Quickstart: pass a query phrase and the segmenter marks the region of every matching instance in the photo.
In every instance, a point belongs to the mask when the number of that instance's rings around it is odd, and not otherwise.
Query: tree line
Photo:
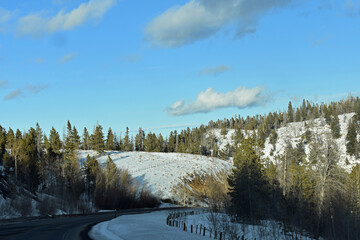
[[[59,134],[53,127],[48,138],[38,124],[24,133],[18,130],[14,133],[11,128],[7,131],[0,126],[0,164],[4,166],[5,176],[7,181],[23,187],[33,193],[41,193],[57,197],[62,207],[67,208],[69,212],[84,210],[89,211],[93,208],[102,209],[115,209],[158,206],[159,202],[146,188],[140,189],[139,185],[131,176],[127,170],[119,170],[110,157],[102,168],[96,158],[88,156],[85,162],[80,165],[76,150],[89,146],[102,152],[106,147],[110,147],[110,140],[104,146],[102,127],[98,124],[89,138],[82,141],[75,126],[68,121],[65,135],[62,141]],[[54,205],[50,210],[56,211]],[[47,198],[45,202],[52,199]]]

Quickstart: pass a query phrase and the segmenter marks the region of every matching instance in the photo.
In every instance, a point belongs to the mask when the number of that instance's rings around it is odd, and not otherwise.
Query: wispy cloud
[[[70,61],[74,59],[77,54],[76,52],[72,52],[74,53],[70,53],[65,55],[58,60],[58,62],[59,64],[63,64]]]
[[[45,62],[45,59],[41,58],[37,58],[36,57],[35,62],[41,64]]]
[[[0,23],[4,23],[10,20],[13,14],[13,12],[0,7]]]
[[[77,8],[69,12],[65,12],[64,10],[59,11],[55,16],[49,17],[43,16],[43,13],[34,13],[23,17],[18,20],[17,33],[20,35],[31,35],[35,37],[39,37],[45,33],[54,33],[60,31],[71,30],[93,19],[97,20],[101,19],[106,12],[112,7],[116,4],[116,0],[90,0],[89,2],[80,4]]]
[[[17,89],[17,90],[12,91],[9,93],[4,97],[4,101],[6,101],[16,99],[23,97],[23,93],[21,89]]]
[[[218,76],[218,75],[227,71],[231,70],[231,67],[224,65],[220,65],[216,67],[209,67],[204,69],[199,72],[200,75],[211,75]]]
[[[179,47],[203,39],[210,37],[231,23],[236,23],[237,27],[236,36],[242,36],[253,33],[257,30],[257,23],[259,18],[271,9],[282,7],[292,0],[201,0],[191,0],[184,5],[170,8],[150,22],[145,29],[146,38],[154,45],[165,47]]]
[[[137,54],[131,54],[124,56],[122,59],[123,61],[131,63],[137,62],[141,60],[142,59],[141,55]]]
[[[360,1],[347,0],[344,5],[344,7],[348,13],[348,14],[352,16],[359,15],[360,15]]]
[[[317,46],[322,45],[327,42],[333,39],[333,35],[328,35],[323,37],[322,37],[318,39],[312,39],[311,42],[312,46]]]
[[[3,87],[7,85],[8,81],[7,79],[2,79],[4,80],[0,80],[0,87]]]
[[[38,94],[39,93],[45,89],[49,87],[49,85],[45,84],[39,84],[37,85],[27,85],[26,88],[28,91],[34,94]]]
[[[251,107],[262,105],[266,102],[270,100],[270,97],[265,94],[262,87],[257,87],[249,89],[245,87],[238,87],[236,90],[224,93],[220,93],[209,87],[205,92],[200,92],[196,100],[192,102],[187,103],[183,100],[178,101],[176,102],[166,109],[169,114],[173,116],[187,115],[197,113],[207,113],[218,109],[232,107],[242,108]]]

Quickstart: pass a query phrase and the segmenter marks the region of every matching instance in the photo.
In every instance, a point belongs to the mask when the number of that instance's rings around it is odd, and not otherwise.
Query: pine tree
[[[91,149],[91,142],[90,138],[89,133],[86,127],[84,127],[83,133],[82,144],[81,148],[84,150],[88,150]]]
[[[88,195],[93,202],[94,200],[94,198],[95,190],[97,186],[98,180],[101,176],[102,171],[98,162],[95,157],[90,157],[88,154],[87,157],[83,167],[86,179],[86,182],[88,191]]]
[[[222,127],[220,133],[223,137],[225,140],[226,134],[227,136],[227,131],[226,127]]]
[[[346,143],[347,153],[351,155],[356,155],[357,153],[357,144],[358,146],[357,139],[357,135],[355,121],[354,119],[353,119],[349,121],[348,132],[346,138]]]
[[[47,150],[50,151],[54,152],[55,154],[60,155],[61,153],[62,142],[61,142],[59,133],[58,133],[54,127],[51,128],[53,129],[51,129],[48,142],[50,144],[47,146]]]
[[[92,149],[97,151],[102,154],[105,148],[104,140],[103,129],[101,125],[99,124],[97,124],[92,135],[91,136],[91,143]]]
[[[301,121],[303,121],[307,120],[307,106],[306,101],[307,100],[303,99],[301,110]]]
[[[141,129],[143,128],[139,128],[139,131],[135,138],[135,151],[144,151],[144,144],[145,134],[143,130]]]
[[[67,123],[67,131],[65,137],[65,147],[64,145],[65,150],[65,154],[72,154],[72,150],[73,152],[75,149],[75,143],[73,137],[72,126],[69,120]]]
[[[144,144],[145,142],[145,151],[148,152],[154,152],[158,149],[156,148],[160,148],[157,137],[156,136],[154,133],[149,132],[147,135]]]
[[[106,145],[106,149],[109,150],[115,150],[114,141],[114,135],[111,128],[109,128],[107,136]]]
[[[12,129],[10,127],[6,135],[6,148],[8,149],[12,149],[15,142],[15,135]]]
[[[358,164],[356,164],[352,169],[351,174],[350,172],[349,178],[347,184],[347,191],[349,196],[348,197],[350,201],[352,209],[352,211],[356,213],[356,215],[360,216],[360,165]]]
[[[260,156],[257,155],[256,150],[254,146],[256,145],[255,140],[251,138],[242,140],[241,145],[236,151],[234,158],[234,164],[235,168],[228,180],[230,187],[230,195],[232,198],[232,204],[236,215],[240,218],[249,220],[253,222],[259,220],[263,217],[265,217],[266,203],[268,200],[268,192],[267,194],[268,185],[263,171],[263,167],[260,160]]]
[[[2,160],[6,150],[6,131],[0,124],[0,164]]]
[[[275,129],[274,128],[271,132],[270,136],[270,140],[269,140],[271,144],[275,147],[276,146],[277,138],[278,140],[278,135]]]
[[[301,112],[300,109],[297,109],[296,111],[295,122],[301,122],[302,120]]]
[[[166,147],[164,139],[162,135],[163,134],[159,134],[158,141],[158,147],[156,148],[156,152],[163,152],[165,151],[165,147]]]
[[[75,126],[73,126],[71,133],[71,137],[74,144],[74,149],[79,149],[81,144],[80,136],[79,135],[77,130]]]
[[[330,121],[330,126],[332,133],[333,138],[337,139],[341,137],[340,131],[340,127],[339,118],[337,114],[333,116],[331,122]]]
[[[42,154],[44,148],[43,135],[42,129],[40,127],[38,123],[36,123],[36,130],[35,128],[36,134],[36,145],[39,156],[39,158]]]
[[[127,126],[126,129],[125,136],[123,140],[124,148],[125,151],[133,151],[132,144],[130,140],[129,133],[129,129]]]
[[[168,145],[168,152],[175,152],[176,144],[176,137],[175,133],[171,131],[169,136]]]
[[[107,190],[116,190],[120,188],[120,172],[113,161],[109,155],[105,166],[105,181]]]
[[[27,185],[29,190],[35,192],[40,182],[40,179],[38,165],[38,155],[36,143],[37,134],[35,129],[31,128],[25,135],[20,143],[19,152],[20,165],[19,167],[20,179],[23,183]]]
[[[287,111],[288,119],[287,119],[289,123],[290,121],[290,123],[294,121],[293,117],[294,115],[294,113],[291,101],[289,101],[288,108],[288,113]]]

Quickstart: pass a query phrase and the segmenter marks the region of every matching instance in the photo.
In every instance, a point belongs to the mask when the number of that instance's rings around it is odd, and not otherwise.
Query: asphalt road
[[[93,215],[81,216],[63,217],[44,219],[31,220],[7,223],[2,223],[0,226],[0,239],[3,240],[41,240],[60,240],[75,239],[73,240],[82,239],[90,239],[87,234],[91,227],[93,225],[100,222],[110,220],[115,217],[115,213],[110,213]],[[155,211],[153,210],[148,210],[141,209],[137,210],[118,211],[116,216],[124,215],[145,213]]]

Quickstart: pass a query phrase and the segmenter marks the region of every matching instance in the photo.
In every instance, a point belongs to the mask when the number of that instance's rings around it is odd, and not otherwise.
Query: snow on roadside
[[[89,233],[90,237],[95,240],[101,240],[99,239],[110,240],[110,239],[117,240],[129,239],[136,240],[144,239],[151,240],[167,240],[174,239],[203,240],[210,239],[210,232],[208,231],[210,228],[214,229],[209,220],[210,218],[210,213],[203,213],[182,217],[181,221],[185,221],[188,228],[188,233],[176,227],[171,227],[166,225],[166,219],[169,213],[168,211],[162,211],[160,212],[132,215],[124,215],[109,221],[100,223],[94,226]],[[274,239],[285,240],[292,239],[296,237],[306,240],[311,240],[312,238],[297,234],[284,234],[281,228],[281,225],[273,221],[264,221],[262,225],[254,225],[234,224],[236,231],[240,237],[243,236],[247,239],[257,239],[270,240]],[[226,214],[217,214],[216,217],[220,226],[222,219],[230,219]],[[200,225],[205,226],[207,230],[205,238],[199,234]],[[190,233],[190,226],[193,225],[194,233],[196,230],[195,226],[198,225],[198,234]],[[212,231],[212,240],[214,236],[214,231]]]
[[[168,211],[159,211],[161,212],[156,212],[144,214],[130,215],[124,215],[109,221],[100,223],[94,226],[89,233],[90,237],[95,240],[123,240],[128,239],[137,240],[141,240],[145,239],[150,240],[171,240],[175,239],[180,240],[199,240],[210,239],[183,231],[178,228],[172,227],[166,225],[166,219],[168,215]]]

